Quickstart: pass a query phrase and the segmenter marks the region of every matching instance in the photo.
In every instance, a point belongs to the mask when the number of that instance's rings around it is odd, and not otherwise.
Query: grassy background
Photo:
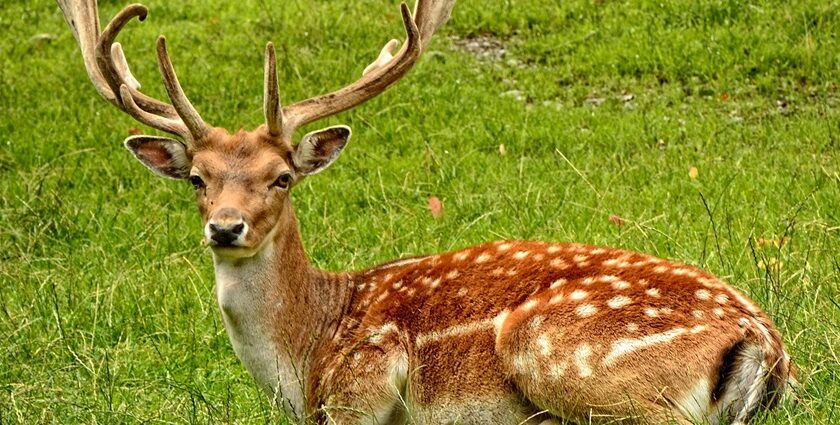
[[[840,157],[838,96],[840,7],[833,1],[604,1],[504,0],[491,2],[462,1],[419,65],[394,89],[358,109],[317,124],[347,123],[356,130],[352,143],[332,169],[298,187],[294,196],[306,245],[315,265],[333,270],[361,268],[396,256],[444,250],[499,238],[527,238],[615,245],[709,268],[748,293],[773,316],[799,366],[805,387],[799,407],[781,409],[762,418],[769,424],[840,422],[840,258]],[[188,184],[158,179],[131,159],[120,143],[137,124],[100,99],[88,82],[75,44],[54,3],[15,0],[0,3],[0,246],[0,423],[260,423],[280,420],[233,354],[216,310],[210,254],[200,244],[200,223]],[[262,52],[267,39],[277,43],[282,96],[288,102],[315,95],[355,79],[388,37],[402,37],[396,3],[382,0],[338,1],[148,1],[150,20],[131,24],[121,39],[145,92],[164,98],[153,54],[154,36],[164,32],[186,90],[207,121],[219,126],[252,128],[262,121]],[[426,207],[429,196],[440,197],[446,213],[435,221]],[[112,16],[125,2],[108,0],[101,5],[103,19]]]

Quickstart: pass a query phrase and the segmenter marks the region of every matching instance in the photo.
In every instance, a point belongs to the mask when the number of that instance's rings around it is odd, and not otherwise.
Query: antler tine
[[[334,92],[308,99],[282,108],[284,120],[282,131],[284,138],[290,139],[293,132],[298,128],[313,121],[341,112],[364,102],[376,96],[398,80],[411,68],[422,53],[435,30],[447,20],[455,0],[418,0],[414,17],[405,3],[401,3],[401,11],[407,38],[406,42],[395,56],[390,55],[397,43],[393,40],[389,41],[382,50],[377,60],[365,69],[362,78]]]
[[[140,21],[144,21],[148,14],[148,10],[145,6],[138,4],[133,4],[125,7],[111,20],[99,36],[94,51],[97,67],[111,91],[115,93],[118,106],[123,106],[123,100],[119,98],[121,84],[127,84],[136,103],[148,111],[165,116],[170,119],[177,118],[176,110],[170,105],[145,95],[136,90],[129,81],[123,78],[128,76],[120,72],[120,68],[128,69],[128,65],[124,58],[121,48],[117,48],[121,51],[115,59],[112,46],[117,45],[115,39],[126,24],[135,17]]]
[[[265,55],[264,86],[264,110],[266,125],[270,134],[276,136],[280,135],[283,123],[283,119],[279,94],[276,67],[276,57],[273,43],[269,42],[266,46]]]
[[[123,100],[123,104],[127,113],[137,120],[151,127],[173,134],[184,136],[191,133],[182,120],[178,119],[171,119],[148,112],[137,105],[134,98],[131,94],[131,89],[126,84],[120,85],[120,95]]]
[[[444,1],[437,0],[433,1],[419,1],[416,5],[414,13],[415,21],[420,31],[422,48],[424,51],[432,36],[440,26],[444,24],[449,18],[454,5],[454,1]]]
[[[119,42],[114,42],[111,48],[111,53],[114,59],[114,64],[121,80],[125,81],[129,88],[137,90],[141,87],[141,85],[131,72],[121,45]]]
[[[66,20],[72,31],[80,47],[87,72],[91,81],[101,96],[139,121],[154,128],[182,137],[189,144],[202,137],[209,129],[186,98],[176,78],[163,41],[159,39],[158,48],[158,56],[168,93],[174,105],[148,96],[138,91],[140,84],[132,75],[121,46],[115,39],[128,22],[135,17],[142,22],[147,16],[148,10],[145,6],[138,4],[129,5],[120,10],[101,32],[96,0],[57,0]]]
[[[188,129],[193,140],[200,140],[208,131],[208,127],[186,96],[178,80],[167,51],[165,37],[159,36],[157,42],[157,52],[160,70],[163,77],[166,90],[169,97],[178,114],[181,118]]]

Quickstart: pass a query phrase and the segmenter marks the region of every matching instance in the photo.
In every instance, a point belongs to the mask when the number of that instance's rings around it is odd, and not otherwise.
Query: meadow
[[[797,405],[787,405],[756,420],[768,424],[832,424],[840,422],[840,267],[840,4],[835,1],[612,1],[500,0],[491,2],[461,1],[418,65],[392,89],[360,107],[303,129],[343,123],[354,128],[353,140],[333,167],[296,188],[293,195],[306,247],[314,265],[331,270],[358,269],[401,256],[443,251],[496,239],[534,239],[608,245],[641,251],[706,268],[749,294],[775,320],[798,367],[803,387]],[[159,179],[135,161],[121,144],[134,131],[152,132],[100,99],[88,80],[75,42],[54,2],[13,0],[0,3],[0,317],[0,424],[74,423],[284,423],[233,354],[216,307],[210,251],[201,244],[201,225],[189,183]],[[262,50],[269,39],[277,46],[281,96],[288,104],[354,81],[389,38],[403,38],[396,1],[215,0],[176,2],[149,0],[150,15],[145,23],[132,22],[120,38],[143,90],[165,99],[154,56],[154,38],[166,33],[172,58],[186,92],[208,123],[233,129],[262,124]],[[100,5],[103,22],[129,2],[106,0]],[[431,196],[440,200],[443,214],[435,219],[428,208]]]

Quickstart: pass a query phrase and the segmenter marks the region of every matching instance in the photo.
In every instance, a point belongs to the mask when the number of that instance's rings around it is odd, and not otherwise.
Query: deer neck
[[[306,404],[307,380],[312,354],[320,351],[336,330],[350,298],[347,274],[328,273],[311,267],[303,248],[296,218],[292,209],[291,202],[287,200],[278,222],[264,247],[252,257],[240,259],[227,259],[214,254],[217,297],[227,332],[236,354],[259,384],[293,417],[303,417]]]

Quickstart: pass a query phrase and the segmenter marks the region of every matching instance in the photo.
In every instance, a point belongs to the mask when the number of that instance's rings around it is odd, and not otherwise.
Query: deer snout
[[[240,245],[248,231],[248,227],[243,218],[240,212],[232,208],[223,208],[214,213],[209,220],[205,228],[205,235],[210,244],[216,246],[233,246]]]

